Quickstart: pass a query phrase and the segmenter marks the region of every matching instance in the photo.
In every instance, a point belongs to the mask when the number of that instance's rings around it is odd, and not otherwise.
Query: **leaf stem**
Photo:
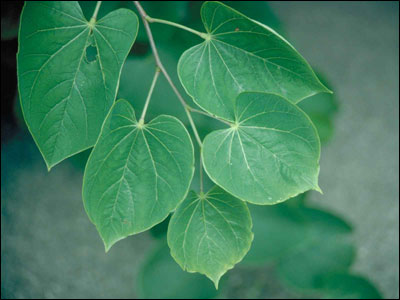
[[[97,1],[95,9],[92,17],[90,21],[90,23],[95,23],[97,17],[102,1]]]
[[[230,126],[233,125],[227,121],[224,120],[208,113],[194,108],[190,106],[188,106],[188,109],[192,112],[204,115],[217,120]]]
[[[203,195],[203,172],[202,157],[200,152],[199,164],[200,182],[200,194]],[[200,151],[201,153],[201,148]]]
[[[133,1],[142,19],[149,41],[156,63],[159,68],[164,75],[172,89],[183,106],[188,118],[196,139],[200,147],[202,147],[202,143],[188,107],[188,106],[173,82],[170,77],[168,73],[164,67],[160,59],[154,40],[149,24],[146,18],[147,15],[142,7],[138,1]]]
[[[160,73],[160,68],[158,67],[156,67],[155,73],[149,90],[144,107],[140,118],[139,123],[144,123],[144,120],[147,110],[152,94],[157,81],[158,77]]]
[[[204,39],[208,39],[209,35],[206,33],[201,32],[180,24],[166,20],[161,19],[153,18],[147,15],[145,17],[148,22],[151,23],[160,23],[165,24],[179,28],[187,31],[197,35]]]

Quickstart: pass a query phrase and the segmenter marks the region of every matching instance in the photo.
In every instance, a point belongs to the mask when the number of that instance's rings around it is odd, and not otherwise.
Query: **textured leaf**
[[[161,242],[153,252],[146,258],[145,262],[139,271],[138,278],[138,298],[157,299],[208,299],[215,298],[218,293],[215,289],[210,281],[200,274],[193,274],[183,271],[170,256],[169,250],[166,242]]]
[[[302,290],[313,290],[318,288],[318,277],[334,272],[346,272],[354,260],[355,254],[355,250],[350,237],[351,229],[343,220],[331,214],[321,210],[302,207],[300,211],[308,223],[307,228],[308,231],[307,236],[300,245],[291,251],[281,259],[277,266],[278,273],[283,282],[292,287]]]
[[[163,115],[156,118],[147,124],[142,125],[137,122],[132,106],[125,100],[119,100],[114,105],[105,121],[98,140],[89,158],[85,171],[83,185],[83,197],[86,210],[90,219],[96,226],[105,244],[106,251],[117,241],[129,235],[135,234],[146,230],[165,219],[169,214],[187,194],[193,174],[194,168],[193,146],[187,131],[181,122],[174,117]]]
[[[234,101],[238,94],[244,91],[272,92],[281,95],[295,103],[319,92],[329,92],[318,79],[306,61],[284,38],[268,27],[250,19],[238,12],[219,2],[206,2],[201,8],[201,15],[208,37],[204,42],[189,49],[181,56],[178,66],[178,73],[182,84],[188,93],[200,107],[212,114],[228,120],[234,120]]]
[[[320,277],[316,280],[319,291],[320,299],[382,299],[382,296],[372,283],[363,277],[346,273],[332,273],[330,274],[326,274]]]
[[[236,122],[228,129],[214,131],[205,138],[202,151],[203,163],[206,171],[212,180],[227,191],[240,199],[256,204],[274,204],[295,196],[310,189],[319,190],[318,182],[320,147],[318,136],[315,128],[305,113],[284,98],[273,94],[245,92],[239,95],[237,99],[235,115]]]
[[[60,161],[93,145],[97,138],[103,121],[116,96],[120,72],[125,59],[136,37],[138,26],[137,16],[131,11],[124,9],[113,11],[93,25],[85,19],[77,2],[68,1],[64,2],[26,2],[21,18],[21,24],[19,36],[18,69],[18,80],[21,104],[25,120],[32,135],[42,154],[49,169]]]
[[[250,215],[247,207],[245,203],[233,197],[218,187],[214,187],[209,192],[204,195],[199,195],[194,192],[190,192],[187,198],[177,209],[171,219],[168,230],[168,243],[171,250],[171,254],[183,269],[192,272],[198,272],[204,274],[212,280],[217,288],[221,277],[227,270],[232,269],[235,264],[241,261],[250,248],[253,237],[251,230],[252,224]]]

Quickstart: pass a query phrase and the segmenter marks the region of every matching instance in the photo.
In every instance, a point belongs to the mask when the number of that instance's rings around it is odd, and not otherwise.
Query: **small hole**
[[[92,62],[96,60],[97,52],[97,48],[93,46],[88,46],[86,49],[86,58],[88,62]]]
[[[136,56],[143,56],[147,55],[150,51],[150,44],[147,42],[142,42],[139,41],[135,42],[130,52],[130,55],[134,54]]]

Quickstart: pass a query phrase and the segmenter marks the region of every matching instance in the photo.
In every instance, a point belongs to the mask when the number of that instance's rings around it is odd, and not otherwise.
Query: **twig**
[[[197,35],[204,39],[209,39],[209,35],[206,33],[200,32],[191,28],[185,26],[180,24],[165,20],[161,19],[151,18],[150,16],[146,15],[146,20],[150,23],[160,23],[165,24],[179,28],[187,31]]]
[[[202,143],[188,107],[188,106],[176,87],[162,63],[159,56],[149,24],[146,18],[147,14],[146,13],[138,1],[133,1],[142,19],[149,41],[156,63],[159,68],[164,75],[172,89],[176,95],[183,106],[189,120],[189,122],[193,130],[196,139],[200,147],[202,147]]]
[[[99,11],[102,1],[97,1],[96,5],[95,10],[92,17],[90,21],[90,23],[94,23],[96,21],[97,15]]]
[[[156,69],[150,89],[148,93],[141,117],[140,118],[139,123],[144,123],[144,120],[149,103],[154,89],[156,83],[159,75],[160,74],[160,70],[157,66]]]

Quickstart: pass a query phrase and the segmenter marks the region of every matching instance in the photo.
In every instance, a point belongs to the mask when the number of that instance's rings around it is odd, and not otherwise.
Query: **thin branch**
[[[90,21],[90,23],[94,23],[95,22],[100,8],[102,1],[97,1],[96,5],[95,10],[92,17]]]
[[[149,41],[156,63],[159,68],[164,75],[172,89],[183,106],[189,120],[189,122],[193,130],[196,139],[200,147],[202,147],[202,143],[188,107],[188,106],[176,87],[162,63],[159,56],[154,40],[149,24],[146,18],[147,15],[142,7],[138,1],[133,1],[142,19]]]
[[[199,166],[200,180],[200,194],[203,195],[203,172],[202,157],[200,152]]]
[[[146,20],[150,23],[160,23],[176,27],[187,31],[197,35],[204,39],[209,39],[209,35],[206,33],[200,32],[191,28],[185,26],[177,23],[161,19],[153,18],[149,17],[151,16],[146,15]]]
[[[188,109],[192,112],[204,115],[217,120],[230,126],[233,125],[227,121],[224,120],[208,113],[191,107],[192,106],[188,106]]]
[[[143,109],[142,114],[140,118],[139,123],[144,123],[144,120],[147,110],[152,94],[160,72],[160,71],[159,67],[156,67],[156,69],[150,89],[147,96],[145,104]]]

